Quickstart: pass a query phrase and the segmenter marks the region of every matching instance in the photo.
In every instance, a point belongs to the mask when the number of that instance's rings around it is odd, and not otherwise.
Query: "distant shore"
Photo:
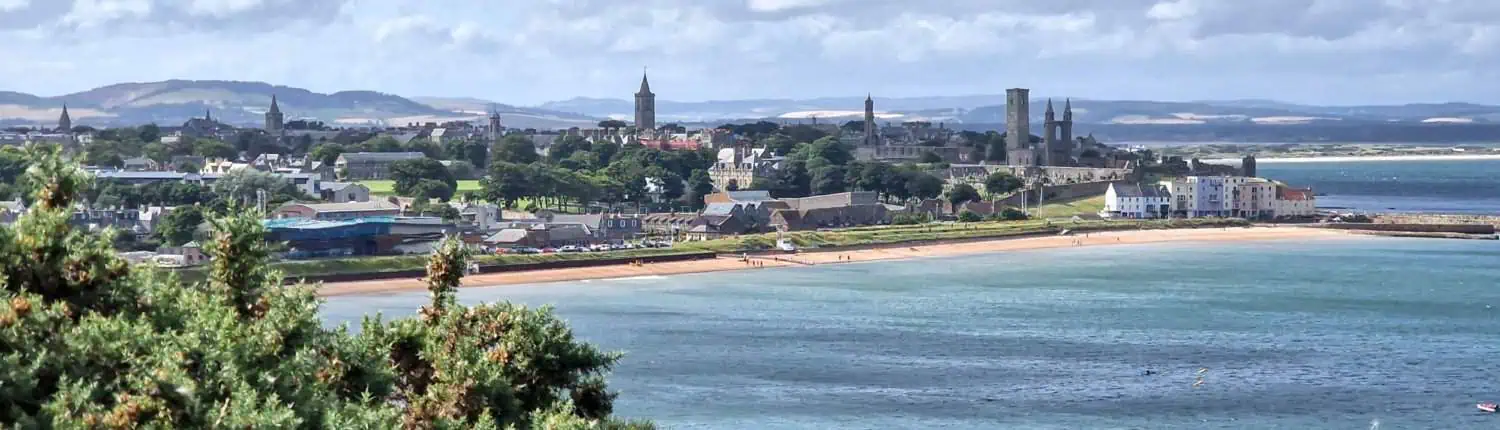
[[[1389,161],[1449,161],[1472,160],[1500,160],[1500,154],[1453,154],[1451,155],[1383,155],[1361,156],[1323,156],[1301,157],[1286,157],[1280,158],[1276,157],[1256,158],[1257,163],[1300,163],[1333,162]],[[1219,158],[1215,159],[1201,160],[1207,163],[1240,163],[1240,159]]]
[[[853,250],[810,250],[796,254],[765,254],[751,255],[749,264],[738,257],[722,256],[716,259],[632,265],[622,265],[497,273],[466,276],[463,281],[465,287],[475,287],[631,278],[752,269],[953,256],[1012,251],[1070,247],[1178,242],[1226,242],[1272,240],[1313,240],[1345,237],[1361,237],[1346,232],[1304,227],[1277,226],[1154,230],[1133,230],[1089,233],[1085,235],[1052,236],[970,241],[936,244],[880,246]],[[320,296],[387,294],[422,290],[425,285],[417,279],[386,280],[324,284],[319,290]]]

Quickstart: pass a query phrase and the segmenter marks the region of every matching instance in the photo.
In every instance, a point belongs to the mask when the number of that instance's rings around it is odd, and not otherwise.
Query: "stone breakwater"
[[[1378,215],[1373,218],[1373,222],[1377,224],[1433,224],[1466,225],[1476,224],[1483,225],[1500,226],[1500,216],[1480,215],[1445,214],[1391,214],[1389,215]]]

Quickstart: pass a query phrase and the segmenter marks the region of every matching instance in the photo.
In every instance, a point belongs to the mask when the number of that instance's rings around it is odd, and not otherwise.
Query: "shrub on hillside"
[[[923,224],[931,221],[930,217],[926,213],[922,214],[905,214],[897,215],[892,218],[892,225],[912,225]]]
[[[959,222],[978,222],[983,220],[982,216],[972,211],[964,210],[959,213],[957,218]]]
[[[10,228],[0,228],[0,421],[22,428],[411,428],[650,428],[650,423],[626,423],[609,419],[614,394],[608,391],[602,377],[620,357],[575,340],[570,330],[546,309],[530,309],[506,303],[463,307],[454,297],[468,257],[459,241],[448,240],[429,258],[427,279],[432,298],[416,318],[385,322],[379,315],[363,320],[361,333],[323,327],[313,286],[283,286],[281,275],[267,266],[270,253],[261,221],[246,213],[210,219],[213,234],[204,245],[212,260],[207,281],[188,284],[150,270],[134,270],[110,250],[111,235],[74,230],[68,222],[73,204],[91,179],[52,150],[38,154],[26,174],[36,186],[34,207]]]

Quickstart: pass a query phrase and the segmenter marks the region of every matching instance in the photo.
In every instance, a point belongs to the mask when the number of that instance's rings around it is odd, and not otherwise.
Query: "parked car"
[[[556,248],[548,247],[540,250],[542,254],[543,253],[555,253],[559,251]]]
[[[511,254],[537,254],[542,253],[542,250],[536,248],[526,247],[508,248],[507,252]]]
[[[567,245],[557,249],[557,252],[562,253],[569,253],[582,252],[585,250],[579,246],[573,245]]]

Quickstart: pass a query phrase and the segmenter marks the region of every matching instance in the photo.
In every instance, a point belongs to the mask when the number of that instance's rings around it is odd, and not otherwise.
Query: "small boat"
[[[1486,402],[1477,404],[1477,408],[1482,411],[1490,413],[1493,413],[1500,409],[1500,405],[1492,402]]]

